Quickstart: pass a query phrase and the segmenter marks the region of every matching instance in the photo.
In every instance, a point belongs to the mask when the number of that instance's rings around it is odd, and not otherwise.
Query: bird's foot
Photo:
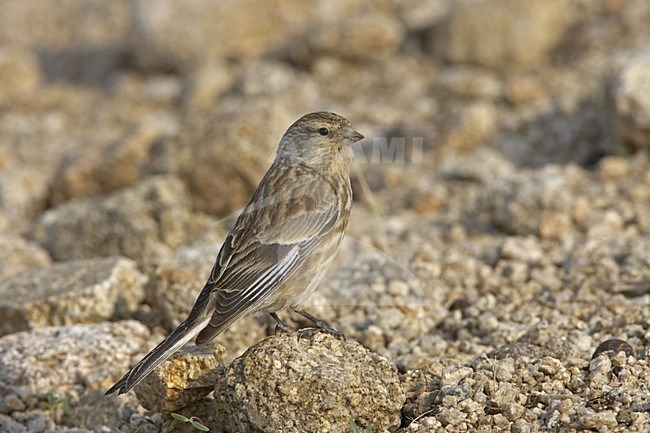
[[[276,325],[274,330],[274,334],[276,334],[280,332],[288,332],[288,333],[292,332],[292,329],[278,317],[276,313],[270,313],[271,317],[276,321]]]
[[[274,334],[279,334],[277,333],[285,332],[289,333],[293,331],[289,326],[283,323],[277,323],[274,330]]]
[[[297,313],[301,315],[309,320],[314,323],[315,327],[310,328],[306,328],[299,331],[299,339],[305,337],[309,337],[313,336],[316,332],[324,332],[333,336],[338,339],[345,340],[345,335],[341,332],[337,330],[330,326],[327,322],[312,315],[303,310],[293,310]]]
[[[323,322],[324,326],[319,326],[300,329],[298,332],[298,340],[305,338],[309,338],[313,337],[316,333],[326,333],[340,340],[346,341],[345,335],[341,332],[331,327]]]

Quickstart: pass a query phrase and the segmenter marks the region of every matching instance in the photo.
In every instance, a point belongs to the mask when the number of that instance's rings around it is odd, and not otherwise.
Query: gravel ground
[[[27,0],[6,2],[0,19],[0,308],[9,318],[0,327],[0,432],[163,432],[196,430],[170,417],[171,406],[189,418],[196,415],[214,431],[348,431],[348,417],[376,432],[554,431],[650,432],[650,91],[650,4],[644,0],[553,1],[471,0],[301,2],[290,0],[228,2],[118,1],[102,3],[86,0],[56,4]],[[275,333],[272,321],[263,316],[241,319],[217,339],[217,355],[184,353],[150,379],[148,396],[129,394],[106,399],[102,392],[184,318],[208,274],[222,240],[273,158],[273,149],[283,131],[303,113],[324,109],[341,113],[368,138],[355,148],[354,203],[347,237],[333,266],[306,308],[345,333],[347,344],[318,335],[309,345]],[[292,398],[305,394],[324,407],[320,418]],[[269,369],[291,372],[292,381],[284,385]],[[307,324],[288,312],[280,315],[296,328]],[[284,414],[258,422],[269,406]],[[309,372],[325,363],[332,368],[313,379]],[[196,377],[202,379],[199,391],[182,389]],[[306,428],[286,421],[299,411]],[[285,354],[286,364],[273,364],[274,351]],[[216,380],[219,391],[205,398]]]

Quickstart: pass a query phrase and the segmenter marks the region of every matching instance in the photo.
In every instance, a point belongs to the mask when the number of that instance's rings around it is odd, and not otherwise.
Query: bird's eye
[[[323,127],[318,129],[318,133],[322,136],[326,136],[329,135],[329,131],[328,128]]]

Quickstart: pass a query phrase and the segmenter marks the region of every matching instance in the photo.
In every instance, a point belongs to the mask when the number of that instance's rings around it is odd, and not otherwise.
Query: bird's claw
[[[286,333],[292,332],[292,329],[285,324],[283,323],[277,323],[274,329],[274,334],[277,334],[281,332],[288,332]]]
[[[341,332],[333,328],[326,324],[323,326],[319,326],[307,328],[302,329],[298,331],[298,340],[305,338],[309,338],[313,337],[316,333],[326,333],[340,340],[346,341],[345,335]]]
[[[279,333],[280,332],[292,332],[292,329],[286,324],[278,317],[277,313],[273,312],[269,315],[275,320],[276,324],[276,325],[274,329],[274,335]]]

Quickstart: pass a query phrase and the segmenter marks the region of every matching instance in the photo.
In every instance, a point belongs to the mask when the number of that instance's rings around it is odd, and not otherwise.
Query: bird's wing
[[[193,310],[214,310],[209,323],[195,341],[200,344],[214,337],[238,318],[252,310],[265,299],[281,284],[309,257],[310,253],[333,227],[339,215],[339,201],[333,186],[311,170],[301,166],[276,166],[270,170],[224,243],[210,277]]]

